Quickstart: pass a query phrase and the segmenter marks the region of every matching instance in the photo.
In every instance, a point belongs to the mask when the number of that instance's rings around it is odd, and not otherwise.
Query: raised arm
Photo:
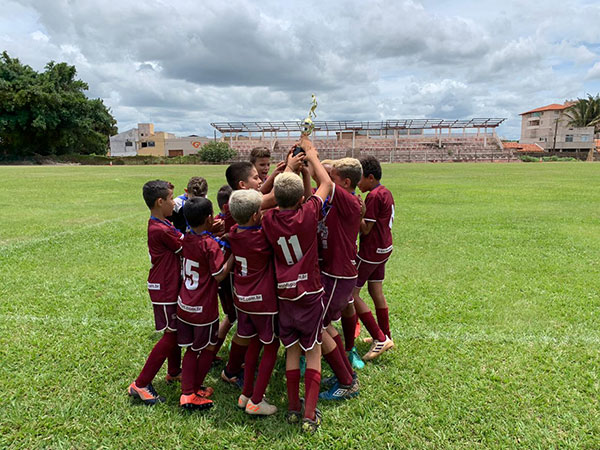
[[[318,154],[314,146],[307,136],[301,136],[300,144],[306,153],[306,160],[308,160],[309,166],[313,169],[318,186],[315,195],[319,197],[324,201],[331,192],[333,184],[327,172],[321,163],[318,157]]]

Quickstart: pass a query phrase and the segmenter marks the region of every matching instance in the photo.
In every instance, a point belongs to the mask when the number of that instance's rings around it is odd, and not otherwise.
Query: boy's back
[[[393,249],[391,228],[393,223],[395,210],[394,201],[392,194],[386,187],[380,184],[369,192],[365,199],[366,211],[364,217],[365,222],[375,222],[371,231],[367,234],[361,234],[360,239],[360,246],[358,257],[365,262],[374,263],[380,263],[386,261],[390,256]]]
[[[178,305],[178,316],[180,320],[195,325],[208,324],[218,320],[218,302],[217,298],[218,284],[214,277],[224,270],[225,258],[218,244],[207,234],[198,235],[193,233],[188,233],[183,240],[183,268],[184,280],[179,294]]]
[[[151,217],[148,223],[148,245],[151,263],[148,279],[148,287],[152,303],[155,304],[175,304],[180,284],[180,259],[179,254],[182,248],[182,241],[183,235],[168,222]]]
[[[275,252],[275,265],[277,281],[277,293],[279,298],[285,300],[297,300],[306,294],[314,294],[322,291],[318,261],[317,226],[323,204],[321,198],[313,196],[296,210],[282,210],[274,209],[266,212],[263,219],[265,233]]]

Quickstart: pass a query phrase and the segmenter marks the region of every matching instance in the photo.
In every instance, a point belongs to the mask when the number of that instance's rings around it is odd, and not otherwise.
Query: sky
[[[317,120],[376,120],[422,118],[459,119],[488,117],[508,119],[496,130],[503,139],[520,138],[520,113],[541,106],[600,93],[600,2],[579,0],[507,1],[369,1],[251,1],[245,0],[209,1],[159,0],[110,2],[93,0],[0,0],[0,49],[40,72],[49,61],[64,62],[77,66],[78,76],[89,85],[89,98],[102,98],[116,119],[119,131],[126,131],[145,121],[155,123],[155,129],[180,135],[213,135],[212,121],[272,121],[304,119],[309,109],[312,92],[318,97]]]

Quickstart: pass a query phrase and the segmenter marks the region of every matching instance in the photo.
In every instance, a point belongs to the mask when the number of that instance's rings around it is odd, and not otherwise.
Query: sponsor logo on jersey
[[[309,274],[305,273],[303,274],[299,274],[298,279],[296,280],[286,282],[278,283],[277,286],[278,289],[285,289],[294,288],[296,287],[298,282],[308,280],[308,275]]]
[[[191,313],[202,313],[203,309],[203,306],[194,306],[186,305],[182,302],[181,298],[178,298],[178,305],[183,311]]]
[[[161,287],[160,283],[152,283],[148,282],[148,290],[160,290],[161,288]]]
[[[257,295],[243,296],[237,295],[239,301],[242,303],[258,302],[262,301],[262,294],[255,294]]]
[[[376,253],[379,254],[385,254],[391,252],[393,249],[393,245],[391,245],[388,247],[383,249],[381,248],[377,248]]]

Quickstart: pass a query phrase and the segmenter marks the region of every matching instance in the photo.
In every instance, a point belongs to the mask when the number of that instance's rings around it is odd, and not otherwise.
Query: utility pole
[[[555,152],[556,138],[558,125],[559,119],[560,118],[556,118],[555,121],[555,126],[553,139],[553,143],[552,152]]]

